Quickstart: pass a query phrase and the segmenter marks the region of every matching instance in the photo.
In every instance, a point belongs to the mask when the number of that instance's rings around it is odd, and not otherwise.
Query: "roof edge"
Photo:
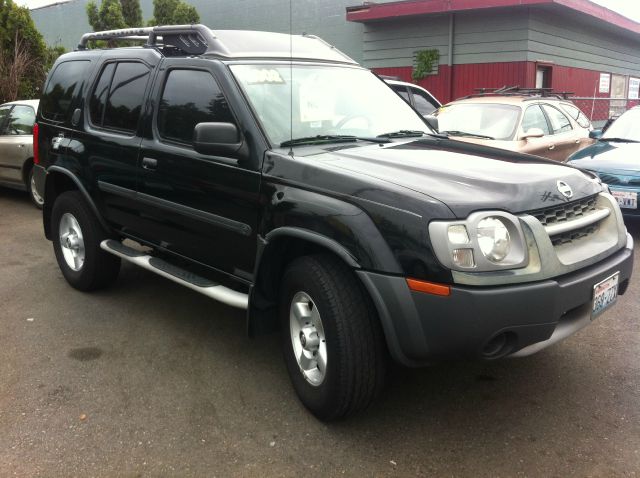
[[[640,24],[606,7],[594,3],[589,0],[405,0],[380,4],[366,2],[362,5],[346,7],[346,21],[365,23],[371,21],[420,15],[443,13],[450,13],[474,10],[480,10],[503,7],[531,6],[542,5],[558,5],[587,15],[601,20],[611,25],[640,35]]]

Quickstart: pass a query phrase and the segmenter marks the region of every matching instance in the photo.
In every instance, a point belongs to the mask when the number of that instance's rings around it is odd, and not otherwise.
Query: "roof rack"
[[[575,94],[571,92],[556,92],[551,88],[521,88],[518,86],[504,86],[500,88],[475,88],[476,93],[463,97],[462,99],[478,97],[493,96],[530,96],[530,99],[534,99],[538,97],[554,98],[567,100],[569,96]]]
[[[189,55],[199,55],[207,53],[213,53],[224,54],[228,53],[223,45],[217,41],[216,37],[209,28],[202,24],[162,26],[151,27],[122,29],[87,33],[83,35],[76,50],[86,50],[88,42],[97,40],[106,41],[146,41],[144,47],[174,47]]]

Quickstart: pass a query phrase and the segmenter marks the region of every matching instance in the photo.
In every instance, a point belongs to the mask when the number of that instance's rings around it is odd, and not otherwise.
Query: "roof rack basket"
[[[571,92],[557,92],[550,88],[522,88],[518,86],[504,86],[500,88],[475,88],[476,93],[463,97],[468,98],[487,96],[520,96],[543,97],[557,98],[566,100],[569,96],[575,94]]]
[[[76,50],[86,50],[88,42],[97,40],[104,41],[146,41],[144,46],[154,48],[165,46],[172,46],[190,55],[199,55],[207,53],[227,54],[227,50],[217,39],[214,33],[207,26],[200,24],[187,25],[162,26],[113,30],[87,33],[83,35]]]

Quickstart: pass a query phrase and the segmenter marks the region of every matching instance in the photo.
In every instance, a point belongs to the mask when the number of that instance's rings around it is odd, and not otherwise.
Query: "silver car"
[[[0,106],[0,185],[16,188],[28,191],[33,202],[37,207],[42,208],[43,198],[37,193],[32,176],[33,164],[33,141],[32,136],[35,117],[39,102],[38,100],[25,100],[6,103]]]

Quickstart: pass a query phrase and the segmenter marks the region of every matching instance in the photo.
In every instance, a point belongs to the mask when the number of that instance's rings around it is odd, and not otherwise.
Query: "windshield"
[[[516,130],[521,108],[511,105],[480,103],[459,103],[441,107],[437,113],[439,125],[439,131],[443,133],[450,131],[490,137],[497,140],[511,140]]]
[[[265,65],[231,65],[231,70],[242,87],[272,144],[277,145],[298,138],[344,135],[363,137],[372,137],[402,130],[432,132],[419,115],[383,82],[366,69],[339,66],[321,65],[269,64]]]
[[[640,141],[640,109],[633,109],[626,112],[615,121],[611,125],[606,131],[603,136],[604,139],[611,138],[616,138],[625,139],[633,141]]]

